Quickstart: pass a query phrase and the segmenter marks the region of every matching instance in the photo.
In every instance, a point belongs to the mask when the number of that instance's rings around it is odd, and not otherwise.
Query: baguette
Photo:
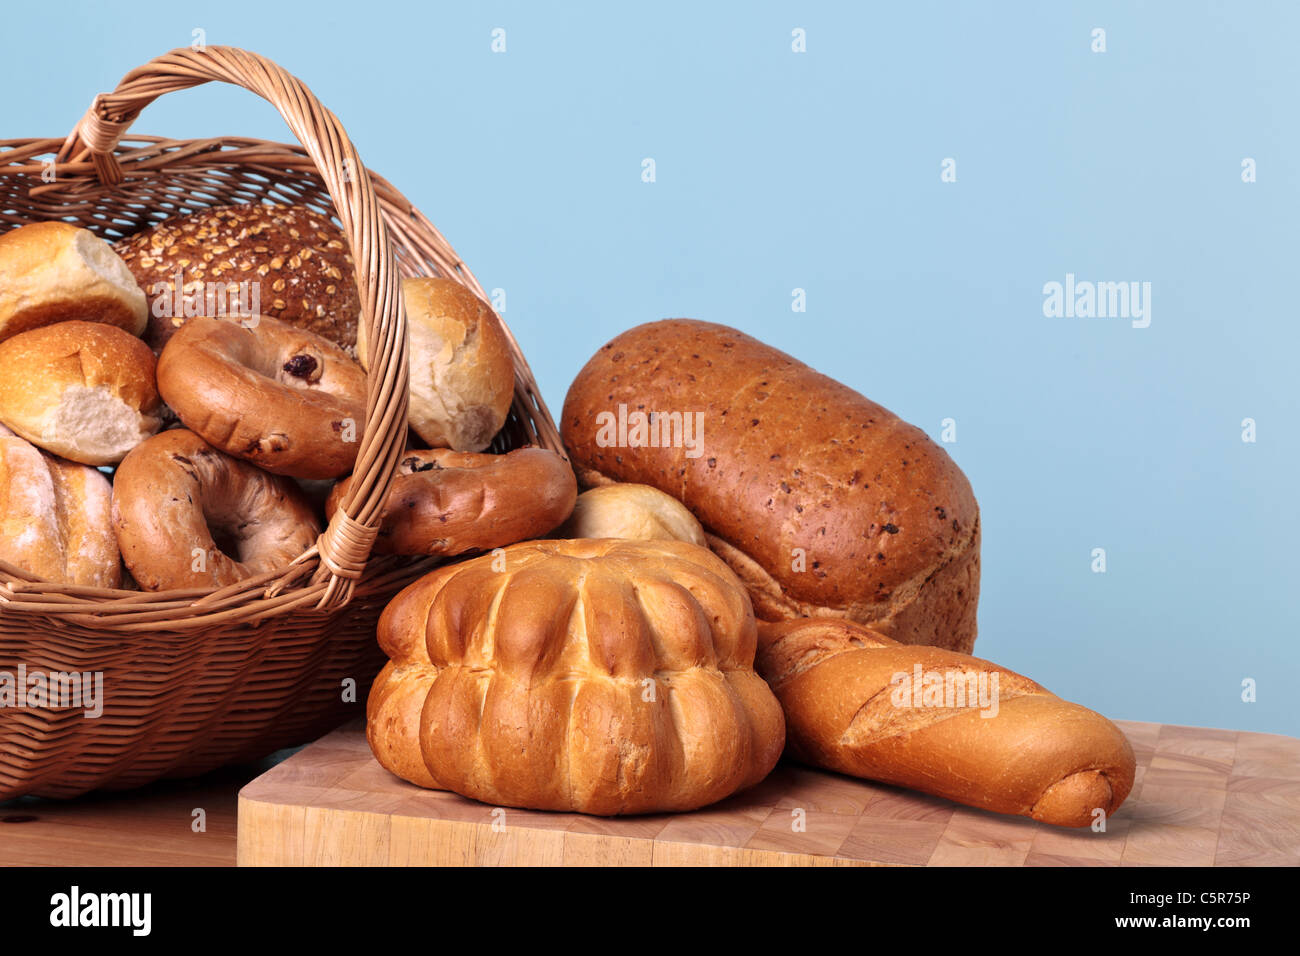
[[[756,668],[780,700],[787,722],[787,754],[802,762],[852,775],[910,788],[994,812],[1026,816],[1045,823],[1070,827],[1090,826],[1102,811],[1108,818],[1131,792],[1135,772],[1135,756],[1123,732],[1104,716],[1055,696],[1030,679],[984,660],[937,648],[906,646],[851,621],[808,619],[760,624]]]
[[[947,453],[923,432],[848,387],[733,328],[694,320],[672,319],[637,326],[605,345],[581,370],[569,390],[561,418],[563,438],[583,486],[627,482],[651,485],[683,502],[703,525],[710,546],[747,585],[757,618],[768,621],[811,616],[844,618],[864,623],[900,641],[971,652],[976,636],[980,539],[979,510],[969,482]],[[651,432],[642,421],[652,414],[659,425]]]

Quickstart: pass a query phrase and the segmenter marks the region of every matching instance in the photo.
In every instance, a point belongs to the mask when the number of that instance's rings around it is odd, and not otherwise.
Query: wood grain
[[[968,808],[937,798],[785,763],[758,786],[714,806],[690,814],[608,818],[491,807],[449,793],[423,790],[389,775],[371,758],[360,722],[339,729],[248,784],[239,795],[238,836],[240,865],[596,865],[607,866],[1008,865],[1013,866],[1300,865],[1300,740],[1289,737],[1119,721],[1134,746],[1139,765],[1133,794],[1102,831],[1063,829]]]

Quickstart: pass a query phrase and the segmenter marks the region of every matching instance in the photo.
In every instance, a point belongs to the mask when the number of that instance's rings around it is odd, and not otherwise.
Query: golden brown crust
[[[607,815],[688,810],[719,800],[762,779],[775,765],[785,738],[778,704],[751,668],[755,637],[754,622],[744,591],[717,558],[701,547],[675,541],[639,542],[606,540],[522,542],[499,553],[445,567],[412,584],[392,601],[378,624],[380,645],[394,660],[375,684],[368,703],[368,736],[376,756],[387,769],[424,786],[441,786],[486,803]]]
[[[222,314],[237,314],[247,303],[238,285],[242,282],[256,282],[260,313],[328,339],[354,356],[361,310],[353,263],[344,235],[327,217],[303,206],[250,204],[212,208],[168,219],[119,242],[116,248],[149,301],[146,341],[157,352],[188,319],[176,309],[175,274],[180,271],[184,296],[204,292],[192,299],[207,309],[207,283],[224,285],[224,292],[214,294],[209,317],[220,307]]]
[[[937,648],[904,646],[869,628],[843,620],[817,619],[760,623],[756,667],[781,702],[786,719],[790,755],[817,766],[922,791],[995,812],[1028,816],[1046,823],[1074,827],[1091,825],[1097,809],[1112,815],[1133,788],[1135,758],[1125,735],[1104,716],[1055,696],[1031,680],[985,660]],[[959,687],[974,697],[955,696]]]
[[[272,473],[307,479],[337,478],[354,464],[365,418],[366,374],[336,345],[311,333],[262,316],[251,328],[237,322],[208,318],[193,318],[173,336],[158,361],[158,389],[185,426],[222,451],[251,462]]]
[[[68,321],[23,332],[0,343],[0,419],[17,433],[45,450],[80,463],[97,466],[117,464],[127,453],[161,426],[161,404],[155,381],[155,357],[138,338],[110,324]]]
[[[547,534],[571,513],[577,493],[573,471],[561,456],[543,448],[525,447],[500,455],[455,452],[448,449],[412,450],[402,457],[385,507],[374,549],[376,553],[412,555],[456,555],[475,550],[487,550]],[[350,477],[335,485],[326,502],[326,515],[331,518],[352,483]]]
[[[52,221],[28,224],[0,235],[0,341],[28,330],[72,319],[115,326],[137,336],[145,329],[146,303],[127,268],[109,245],[85,229],[63,222]]]
[[[321,529],[309,505],[294,481],[270,474],[218,451],[192,432],[178,428],[158,434],[134,449],[118,467],[113,485],[113,523],[124,560],[141,589],[151,591],[185,588],[212,588],[225,586],[259,573],[284,568],[314,543]]]
[[[121,584],[121,563],[111,521],[111,489],[108,479],[96,469],[66,461],[47,454],[0,426],[0,558],[45,581],[91,587],[116,588]]]
[[[675,318],[639,326],[615,338],[586,364],[569,390],[561,421],[565,442],[584,485],[611,480],[651,484],[684,502],[701,521],[714,546],[748,585],[760,619],[826,614],[881,624],[906,641],[934,640],[956,649],[973,647],[978,586],[978,509],[968,481],[946,452],[919,430],[845,386],[733,328]],[[685,447],[622,447],[609,445],[599,429],[602,413],[617,417],[620,405],[631,411],[698,414],[703,429],[698,457],[687,456]]]

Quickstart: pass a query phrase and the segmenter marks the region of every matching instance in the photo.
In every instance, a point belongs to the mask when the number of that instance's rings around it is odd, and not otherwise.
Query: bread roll
[[[29,330],[0,343],[0,420],[33,444],[73,461],[94,466],[117,464],[132,448],[159,429],[161,404],[155,381],[155,358],[143,341],[115,326],[97,323],[71,321]]]
[[[613,339],[587,363],[571,387],[562,412],[562,433],[581,483],[638,482],[652,485],[682,501],[701,521],[711,546],[747,584],[758,618],[771,621],[800,616],[840,617],[865,623],[902,642],[968,651],[974,646],[979,578],[979,511],[968,481],[946,452],[919,430],[851,389],[733,328],[676,318],[639,326]],[[641,420],[656,414],[654,429]]]
[[[373,551],[383,554],[426,555],[456,555],[475,550],[487,550],[545,535],[571,513],[577,493],[574,473],[563,457],[547,449],[526,446],[503,455],[466,453],[443,449],[409,451],[400,462],[385,506]],[[331,518],[351,486],[351,476],[335,485],[326,503],[326,513]]]
[[[56,583],[115,589],[121,584],[121,563],[111,523],[111,489],[108,479],[96,469],[68,462],[44,453],[6,428],[0,431],[0,559],[20,568],[37,578]]]
[[[381,765],[420,786],[447,789],[490,804],[606,815],[686,810],[706,805],[760,781],[774,767],[785,738],[777,701],[752,669],[756,629],[747,596],[730,571],[706,549],[678,542],[603,541],[532,541],[437,570],[406,588],[388,605],[377,628],[381,647],[392,659],[377,679],[368,700],[367,738]]]
[[[648,485],[619,483],[593,488],[579,495],[570,518],[551,535],[556,538],[612,538],[646,540],[679,540],[706,547],[707,542],[700,524],[685,506],[670,496]]]
[[[848,774],[911,788],[998,813],[1021,815],[1055,825],[1081,828],[1115,812],[1132,789],[1136,768],[1133,750],[1121,730],[1100,714],[1059,698],[1027,678],[985,660],[935,648],[905,646],[851,621],[804,619],[760,624],[756,667],[780,699],[787,722],[788,752],[800,761]]]
[[[138,336],[144,331],[147,311],[145,298],[126,267],[110,245],[87,230],[68,223],[52,221],[28,224],[0,235],[0,341],[28,330],[71,319],[112,325]]]
[[[327,217],[306,207],[260,203],[203,209],[190,215],[171,217],[118,243],[117,249],[149,301],[147,343],[159,353],[176,330],[196,314],[217,317],[261,314],[326,338],[354,355],[361,310],[353,263],[344,235]],[[182,292],[178,302],[175,277],[180,272]]]
[[[489,306],[458,282],[448,279],[426,277],[403,280],[403,292],[410,337],[410,392],[409,421],[413,430],[432,447],[448,447],[458,451],[478,452],[486,448],[505,423],[512,402],[514,387],[514,367],[509,342],[499,321]],[[368,343],[362,328],[357,350],[363,366],[369,368]]]

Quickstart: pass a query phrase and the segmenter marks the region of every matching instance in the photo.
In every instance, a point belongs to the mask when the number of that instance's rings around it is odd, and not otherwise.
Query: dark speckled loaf
[[[562,434],[583,485],[633,481],[652,485],[680,499],[704,525],[712,548],[747,585],[758,618],[769,621],[808,616],[840,617],[863,623],[898,641],[971,652],[976,634],[980,536],[978,507],[966,477],[942,448],[886,409],[781,352],[729,327],[686,319],[670,319],[634,327],[604,346],[583,368],[568,392],[562,415]]]

